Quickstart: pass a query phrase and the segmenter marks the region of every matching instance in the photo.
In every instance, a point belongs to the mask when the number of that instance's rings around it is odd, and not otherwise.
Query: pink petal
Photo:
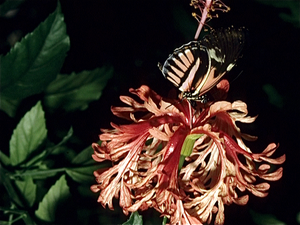
[[[282,176],[283,172],[283,168],[281,166],[280,168],[275,171],[275,172],[263,175],[260,175],[260,177],[266,180],[271,181],[275,181],[279,180]]]

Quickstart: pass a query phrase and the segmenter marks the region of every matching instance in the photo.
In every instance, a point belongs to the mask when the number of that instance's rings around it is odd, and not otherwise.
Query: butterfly
[[[190,101],[195,101],[203,103],[207,103],[207,92],[211,90],[220,80],[223,76],[233,68],[236,64],[237,59],[239,58],[245,42],[245,33],[244,28],[235,29],[231,27],[224,29],[214,30],[199,41],[192,41],[183,45],[179,48],[175,49],[173,53],[167,58],[163,65],[158,65],[165,78],[175,85],[182,93],[182,98],[185,98]]]

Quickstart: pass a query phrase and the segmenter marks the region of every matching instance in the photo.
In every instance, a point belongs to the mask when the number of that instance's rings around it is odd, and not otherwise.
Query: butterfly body
[[[174,51],[160,68],[164,76],[178,88],[182,93],[182,97],[192,101],[197,101],[201,102],[208,100],[204,95],[206,93],[218,83],[222,77],[234,67],[244,45],[244,33],[243,29],[238,29],[228,28],[212,32],[199,41],[192,41],[174,50]]]

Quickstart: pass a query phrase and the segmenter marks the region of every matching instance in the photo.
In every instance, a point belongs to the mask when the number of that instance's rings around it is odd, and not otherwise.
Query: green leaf
[[[296,220],[299,225],[300,223],[300,212],[298,212],[296,216]]]
[[[64,174],[59,180],[57,180],[55,184],[49,189],[48,193],[44,196],[43,200],[39,203],[38,209],[35,211],[35,215],[36,215],[38,219],[48,222],[54,222],[55,220],[55,216],[56,210],[59,204],[70,196],[69,188],[66,181],[65,176]]]
[[[26,170],[31,167],[34,166],[38,166],[42,165],[43,162],[42,161],[46,156],[48,151],[44,150],[43,151],[29,158],[28,161],[27,161],[20,166]]]
[[[43,142],[47,135],[47,132],[45,123],[44,112],[41,105],[40,100],[30,111],[26,113],[19,123],[14,131],[10,141],[10,156],[11,164],[14,166],[19,164],[26,160],[28,156],[36,150],[39,145]]]
[[[277,219],[274,215],[270,214],[264,214],[258,213],[252,210],[250,210],[250,213],[255,224],[260,225],[285,225],[287,224]]]
[[[0,64],[1,77],[1,81],[0,85],[1,91],[0,101],[2,97],[17,100],[21,100],[29,96],[39,93],[41,93],[56,76],[60,70],[67,52],[70,44],[69,38],[66,33],[66,26],[64,22],[64,18],[60,8],[60,4],[58,4],[57,9],[31,33],[27,34],[24,38],[13,47],[8,54],[0,56],[1,66]],[[5,112],[15,111],[8,108],[3,108],[8,105],[0,106]]]
[[[65,172],[66,169],[64,168],[50,169],[46,166],[48,165],[41,164],[38,168],[39,169],[26,170],[25,172],[19,173],[14,176],[19,177],[24,177],[28,176],[32,178],[33,179],[46,179],[47,177],[51,177],[56,175],[58,173]]]
[[[138,215],[140,214],[136,211],[137,212],[133,212],[128,220],[124,223],[121,225],[141,225],[143,224],[143,220],[141,215]]]
[[[269,5],[279,8],[281,13],[279,13],[279,17],[286,22],[292,23],[296,28],[300,28],[300,12],[299,7],[300,9],[300,3],[298,0],[284,1],[276,1],[260,0],[256,0],[259,2],[263,4]]]
[[[59,152],[61,148],[67,149],[69,152],[64,153],[67,155],[73,155],[71,151],[73,151],[72,149],[66,148],[65,148],[64,144],[70,139],[73,133],[73,131],[72,127],[71,127],[68,132],[59,143],[53,146],[49,147],[43,151],[38,154],[35,154],[32,158],[22,165],[23,167],[28,168],[34,166],[41,166],[43,162],[43,160],[47,158],[50,154],[57,153],[56,151],[58,151]]]
[[[26,202],[26,205],[30,207],[32,206],[35,200],[36,196],[36,190],[37,186],[34,183],[32,178],[27,176],[28,177],[24,177],[24,180],[20,181],[21,180],[17,180],[15,181],[16,185],[21,193]]]
[[[67,168],[66,172],[73,180],[79,183],[84,183],[89,182],[94,180],[93,172],[98,169],[99,169],[99,165],[89,165],[91,166],[87,166],[75,168]]]
[[[13,180],[12,181],[8,175],[10,173],[5,168],[4,169],[0,163],[0,179],[1,183],[5,188],[7,193],[3,193],[2,189],[1,192],[1,194],[4,195],[8,194],[10,199],[16,204],[21,207],[24,207],[23,203],[20,199],[19,197],[20,197],[16,191],[14,185],[12,184]]]
[[[107,167],[110,166],[105,163],[103,163],[100,165],[95,163],[95,162],[92,157],[93,152],[94,152],[92,147],[90,146],[89,146],[83,150],[75,157],[73,159],[71,163],[74,165],[78,165],[81,167],[71,168],[67,168],[66,172],[73,180],[80,183],[83,182],[88,182],[94,180],[93,172],[98,169]]]
[[[71,149],[68,147],[64,145],[61,145],[53,147],[53,150],[51,151],[51,155],[55,155],[64,154],[64,153],[69,154],[69,153],[74,151],[75,150]],[[74,157],[72,153],[71,155],[72,159]]]
[[[52,111],[59,108],[66,110],[64,111],[84,110],[87,108],[89,103],[100,98],[102,91],[106,85],[107,81],[112,75],[113,69],[110,67],[101,67],[103,68],[98,68],[92,71],[83,71],[77,74],[73,72],[69,75],[60,75],[49,85],[45,91],[44,104]]]
[[[90,146],[88,146],[88,147],[81,151],[77,156],[73,158],[72,163],[72,164],[81,165],[85,165],[91,163],[95,162],[94,161],[92,158],[92,155],[94,152],[93,148]]]
[[[11,162],[9,157],[1,151],[0,152],[0,160],[1,164],[4,164],[6,166],[11,165]]]
[[[21,100],[16,99],[12,99],[8,98],[5,97],[0,95],[0,100],[1,104],[0,105],[0,109],[1,109],[7,113],[10,117],[14,117],[14,116],[16,113],[18,107],[21,101]],[[1,57],[0,55],[0,59],[1,61]]]
[[[270,84],[265,84],[263,87],[263,89],[268,96],[270,104],[271,104],[279,108],[282,108],[284,105],[283,97],[281,96],[275,88],[275,87]]]

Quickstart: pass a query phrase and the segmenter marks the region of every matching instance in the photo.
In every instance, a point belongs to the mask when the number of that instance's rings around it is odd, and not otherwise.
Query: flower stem
[[[202,14],[201,19],[198,26],[194,39],[197,40],[199,37],[200,33],[207,18],[208,13],[210,6],[211,8],[212,0],[207,0],[205,4],[205,6]]]

